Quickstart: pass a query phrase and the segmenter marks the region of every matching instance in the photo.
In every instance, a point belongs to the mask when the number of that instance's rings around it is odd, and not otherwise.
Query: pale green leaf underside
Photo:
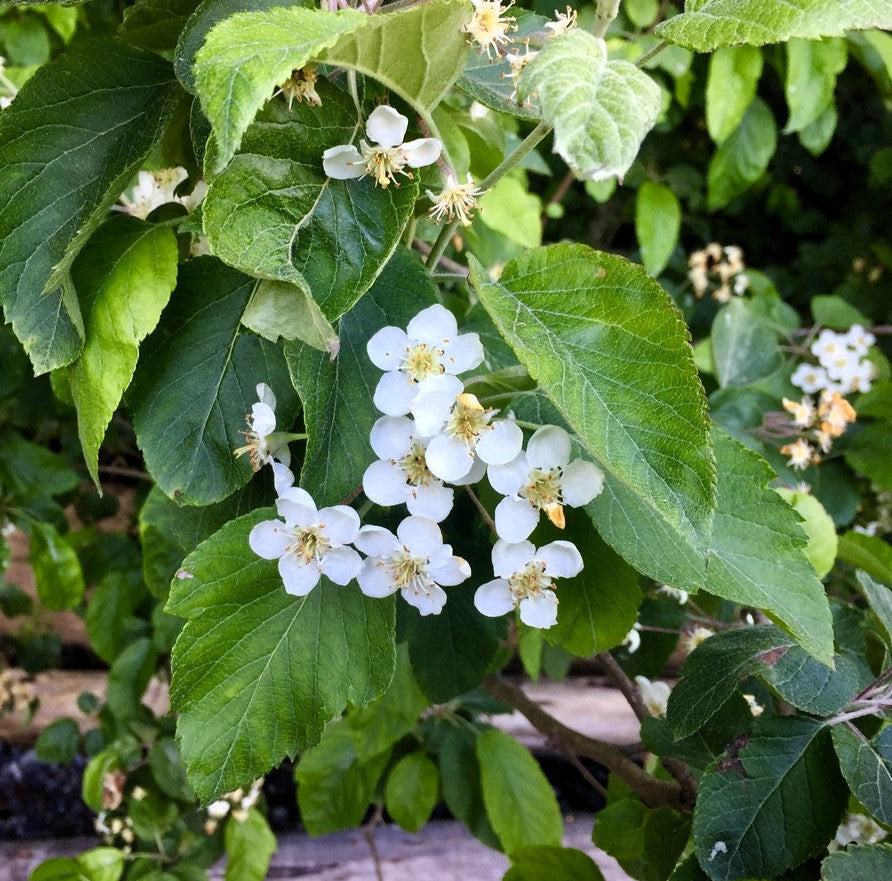
[[[892,0],[707,0],[698,4],[695,10],[671,18],[657,27],[656,34],[661,38],[698,52],[709,52],[719,47],[744,43],[759,45],[784,41],[792,37],[816,39],[826,36],[842,36],[846,30],[892,27]]]
[[[608,61],[605,42],[580,29],[575,29],[551,39],[525,68],[518,81],[518,93],[523,97],[535,97],[543,120],[554,126],[554,148],[579,178],[598,180],[624,176],[634,160],[644,138],[655,123],[661,107],[660,89],[652,79],[633,64],[622,61]]]
[[[85,320],[85,347],[77,361],[67,368],[73,399],[78,412],[78,429],[89,472],[98,486],[98,452],[107,428],[133,375],[137,362],[140,342],[154,329],[176,283],[178,254],[175,235],[170,228],[152,225],[132,217],[115,217],[101,226],[80,253],[72,268],[72,278],[81,301]]]
[[[326,723],[349,703],[362,707],[386,689],[394,672],[394,602],[365,598],[354,585],[340,587],[323,580],[306,598],[288,596],[273,561],[263,561],[249,549],[248,534],[256,523],[276,517],[273,509],[267,507],[230,522],[190,554],[172,584],[168,611],[188,619],[173,651],[172,703],[179,713],[178,738],[190,781],[203,802],[254,780],[284,759],[317,742]]]
[[[831,731],[835,750],[843,773],[854,795],[882,824],[889,825],[892,821],[892,728],[886,726],[873,740],[868,740],[860,731],[837,724]]]

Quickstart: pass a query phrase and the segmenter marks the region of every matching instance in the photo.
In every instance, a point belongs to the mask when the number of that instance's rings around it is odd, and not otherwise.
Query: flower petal
[[[487,467],[485,462],[476,455],[470,469],[463,477],[452,480],[451,483],[456,486],[471,485],[478,483],[484,477]]]
[[[282,442],[270,444],[269,448],[270,454],[275,458],[271,463],[274,467],[277,461],[286,466],[290,466],[291,458],[291,454],[287,440],[282,440]],[[293,484],[293,476],[292,481]]]
[[[396,592],[398,586],[393,579],[388,566],[378,557],[369,557],[364,562],[357,576],[357,580],[363,594],[375,598],[383,598],[391,595]]]
[[[404,373],[400,371],[390,371],[382,375],[376,387],[373,400],[376,407],[379,411],[391,416],[399,416],[407,414],[410,408],[410,404],[417,391],[415,383]]]
[[[362,527],[353,543],[360,551],[372,557],[391,557],[399,548],[399,542],[392,532],[386,528],[374,525],[367,525]]]
[[[571,450],[571,440],[569,434],[560,426],[547,425],[538,429],[531,437],[527,446],[527,458],[531,468],[536,468],[547,470],[557,467],[563,467],[569,462]]]
[[[267,405],[273,410],[275,410],[277,403],[275,395],[271,388],[266,383],[258,383],[256,386],[256,392],[258,397],[258,401]]]
[[[432,560],[428,568],[428,573],[432,579],[440,585],[449,586],[458,585],[471,576],[470,566],[466,560],[450,553],[436,554],[436,559]]]
[[[406,455],[411,447],[413,439],[416,435],[416,427],[412,420],[403,416],[382,416],[375,422],[370,432],[370,445],[377,456],[382,459],[399,459]]]
[[[557,620],[558,600],[553,591],[545,590],[535,597],[529,597],[521,600],[519,607],[521,621],[528,626],[543,629],[547,629],[553,626]]]
[[[347,545],[354,542],[360,529],[360,519],[358,513],[347,505],[336,505],[319,511],[318,516],[329,540],[335,545]]]
[[[604,481],[604,473],[592,463],[581,459],[577,459],[569,463],[563,471],[561,483],[561,494],[563,502],[571,507],[580,507],[587,504],[603,491]]]
[[[413,342],[423,342],[433,346],[442,347],[453,342],[458,335],[457,323],[453,313],[440,304],[435,304],[420,311],[407,325],[407,334]]]
[[[425,591],[408,588],[403,588],[402,595],[406,602],[418,609],[419,613],[423,616],[434,614],[440,614],[447,600],[447,593],[435,584],[429,584]]]
[[[508,581],[502,577],[482,584],[476,591],[474,597],[474,605],[480,613],[488,617],[500,617],[515,608],[516,601],[510,590]]]
[[[528,538],[538,524],[540,511],[524,499],[507,497],[503,499],[497,506],[495,510],[495,522],[497,535],[503,540],[513,543],[521,542]]]
[[[387,506],[392,506],[406,502],[412,488],[407,482],[405,473],[397,464],[383,460],[376,460],[366,470],[362,478],[363,489],[367,497],[376,504]]]
[[[385,371],[396,370],[402,362],[410,345],[406,332],[399,328],[392,326],[385,326],[378,331],[368,340],[367,347],[368,356],[374,365]]]
[[[486,471],[489,482],[494,490],[504,496],[514,496],[528,480],[530,467],[525,453],[521,451],[515,458],[505,465],[491,465],[487,467]]]
[[[281,496],[285,491],[293,487],[295,476],[286,464],[273,461],[272,466],[274,481],[274,487],[277,496]]]
[[[414,515],[404,519],[397,528],[397,536],[400,542],[412,555],[429,559],[443,544],[441,529],[431,518]]]
[[[463,441],[448,435],[439,435],[432,439],[426,450],[426,460],[428,468],[436,477],[448,482],[464,477],[472,467],[474,463],[473,453]]]
[[[260,438],[264,438],[275,430],[276,426],[276,420],[274,411],[270,406],[262,402],[258,402],[252,406],[251,421],[251,426],[253,430]]]
[[[321,570],[318,564],[314,561],[307,563],[293,554],[285,554],[279,560],[278,569],[287,593],[297,596],[305,596],[317,585],[321,575]]]
[[[523,433],[512,418],[493,422],[491,429],[482,434],[476,446],[477,455],[488,464],[499,465],[506,464],[514,459],[521,450],[523,442]]]
[[[407,163],[410,167],[417,168],[435,163],[440,157],[442,150],[442,142],[434,138],[421,138],[402,144],[402,151]]]
[[[533,558],[536,552],[535,546],[530,541],[524,541],[517,543],[510,543],[503,540],[498,540],[492,550],[492,561],[494,574],[499,577],[508,578],[523,569]]]
[[[345,585],[357,577],[362,567],[363,560],[354,549],[349,547],[340,547],[329,550],[322,559],[322,573],[333,582],[340,585]]]
[[[353,179],[362,177],[365,172],[365,165],[361,156],[354,145],[339,145],[323,151],[323,171],[330,178],[340,180]]]
[[[276,500],[276,507],[279,514],[285,521],[288,526],[293,527],[313,525],[318,524],[319,516],[314,502],[307,492],[297,487],[291,487]]]
[[[583,560],[575,545],[568,541],[561,540],[550,543],[540,548],[535,555],[536,559],[546,564],[546,575],[552,578],[561,577],[572,577],[578,574],[583,568]]]
[[[415,420],[415,427],[421,437],[432,437],[438,433],[448,418],[452,407],[455,401],[455,395],[449,392],[420,393],[415,396],[410,405],[412,414]]]
[[[458,336],[445,348],[441,362],[449,374],[461,374],[478,366],[483,362],[485,353],[478,333],[466,333]]]
[[[253,527],[249,535],[249,545],[253,552],[262,558],[268,560],[280,558],[285,552],[292,539],[292,531],[285,526],[281,521],[275,520],[260,522]]]
[[[380,105],[373,110],[366,121],[366,132],[369,138],[381,147],[390,148],[402,144],[408,125],[408,118],[389,105]]]
[[[434,481],[429,484],[415,487],[408,486],[408,495],[405,501],[410,514],[427,517],[436,522],[444,520],[451,511],[454,500],[454,492],[452,488],[446,487],[439,481]]]

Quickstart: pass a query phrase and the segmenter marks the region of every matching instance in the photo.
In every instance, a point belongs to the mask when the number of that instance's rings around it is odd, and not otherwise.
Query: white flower
[[[508,32],[516,29],[514,17],[504,15],[513,5],[513,0],[503,6],[499,0],[472,0],[474,11],[472,18],[463,29],[480,47],[486,51],[487,57],[491,60],[490,53],[494,51],[497,58],[503,44],[509,42]]]
[[[437,522],[442,521],[452,509],[454,493],[430,472],[426,464],[425,451],[429,440],[420,436],[412,420],[402,416],[383,416],[375,422],[370,434],[370,444],[379,459],[367,468],[363,477],[363,486],[366,496],[377,504],[388,506],[405,503],[411,514],[423,515]]]
[[[204,180],[197,182],[191,193],[177,197],[177,201],[185,207],[189,213],[192,213],[203,201],[208,191],[208,186]]]
[[[789,457],[788,465],[792,468],[799,470],[803,470],[813,463],[816,463],[821,460],[816,456],[814,451],[807,441],[802,438],[798,438],[795,442],[783,446],[779,449],[781,454]]]
[[[472,222],[471,214],[478,206],[478,198],[484,191],[477,187],[470,173],[467,173],[466,184],[459,184],[454,174],[450,173],[447,178],[447,182],[440,194],[435,195],[429,190],[425,192],[434,205],[429,211],[429,218],[437,223],[456,220],[466,227],[470,226]]]
[[[259,401],[252,406],[252,413],[247,417],[248,431],[241,432],[247,441],[246,445],[236,450],[233,455],[239,457],[247,453],[254,472],[258,471],[262,465],[277,461],[286,466],[290,465],[290,452],[286,439],[274,435],[276,424],[275,410],[276,400],[274,393],[266,384],[261,383],[255,386]]]
[[[434,304],[418,313],[409,323],[406,330],[392,326],[381,328],[367,342],[367,352],[373,364],[386,372],[379,380],[374,395],[375,407],[387,415],[400,416],[415,411],[413,404],[421,393],[440,394],[439,400],[447,402],[447,408],[464,387],[457,375],[477,367],[483,360],[484,352],[478,333],[459,334],[456,320],[453,314],[440,304]],[[432,436],[440,426],[428,431],[420,427],[425,436]]]
[[[846,348],[846,341],[844,337],[831,330],[826,329],[821,331],[818,337],[812,344],[810,349],[812,354],[817,357],[822,366],[827,367],[832,360],[837,356],[845,352]]]
[[[753,694],[745,693],[742,696],[746,702],[752,715],[757,718],[761,716],[764,712],[765,707],[758,702]]]
[[[449,482],[461,481],[475,465],[478,459],[489,465],[506,464],[516,458],[522,447],[523,433],[512,419],[491,421],[496,411],[484,409],[474,395],[465,393],[457,396],[451,405],[442,395],[428,394],[420,396],[414,407],[416,422],[421,430],[428,434],[436,434],[428,445],[426,453],[427,466],[436,477]]]
[[[866,330],[860,324],[854,324],[843,337],[846,345],[859,357],[865,355],[870,347],[875,344],[875,336]]]
[[[784,397],[782,400],[783,408],[793,416],[793,425],[799,428],[809,428],[813,423],[816,415],[816,411],[813,400],[806,396],[799,401],[791,400]]]
[[[506,497],[497,506],[495,512],[496,531],[500,538],[510,542],[521,542],[530,535],[537,525],[540,511],[544,511],[551,522],[561,529],[565,524],[563,505],[578,507],[586,505],[603,490],[604,475],[594,464],[582,459],[570,461],[571,441],[569,434],[559,426],[543,426],[536,431],[529,440],[526,453],[521,452],[507,465],[490,465],[487,471],[489,480],[494,489]]]
[[[176,187],[188,178],[188,173],[184,167],[178,167],[153,171],[138,171],[138,184],[132,191],[131,195],[123,194],[120,199],[126,213],[144,219],[155,209],[167,203],[180,201],[175,194]]]
[[[689,653],[692,652],[708,639],[714,635],[714,631],[708,628],[702,626],[698,626],[686,636],[684,643],[685,647]]]
[[[657,593],[670,597],[676,600],[681,607],[688,602],[689,594],[686,590],[675,588],[667,585],[663,585],[658,588]]]
[[[215,820],[219,820],[225,818],[229,812],[230,808],[230,803],[225,799],[220,799],[208,805],[206,809],[208,816]]]
[[[358,575],[362,562],[356,551],[347,546],[355,540],[360,528],[359,516],[352,508],[341,505],[318,510],[311,496],[301,488],[291,487],[276,502],[278,512],[285,522],[278,520],[264,521],[254,526],[249,536],[249,545],[254,552],[264,559],[278,559],[278,569],[288,593],[297,596],[305,596],[314,588],[323,574],[336,584],[345,585]]]
[[[821,390],[827,388],[829,380],[825,368],[823,367],[802,363],[796,369],[791,377],[791,383],[801,389],[807,394],[812,394]]]
[[[640,629],[640,625],[637,621],[626,635],[622,641],[621,645],[626,647],[629,654],[634,654],[640,647],[641,642]]]
[[[411,172],[406,171],[404,167],[416,168],[432,164],[438,160],[442,149],[442,144],[438,139],[424,138],[403,143],[409,119],[388,105],[381,105],[374,109],[366,122],[366,134],[376,146],[372,146],[364,140],[360,141],[361,152],[353,144],[333,146],[323,153],[323,167],[327,176],[340,180],[360,178],[371,174],[379,186],[386,188],[391,183],[396,183],[396,175],[400,174],[412,178]]]
[[[652,682],[644,676],[639,675],[634,678],[638,686],[643,700],[650,713],[655,716],[665,715],[671,688],[667,683],[660,681]]]
[[[451,546],[443,543],[441,530],[431,518],[413,515],[404,519],[398,527],[396,536],[386,528],[370,525],[362,527],[355,542],[356,547],[368,555],[358,576],[359,587],[366,596],[379,598],[388,596],[400,590],[404,599],[419,610],[421,615],[440,614],[448,596],[441,586],[454,586],[466,580],[472,574],[468,563],[460,557],[453,555]]]
[[[583,569],[583,562],[578,550],[572,543],[564,541],[552,542],[537,550],[531,542],[510,543],[499,539],[492,550],[493,571],[497,578],[480,586],[475,593],[474,602],[478,611],[489,617],[498,617],[519,606],[521,620],[529,626],[546,629],[556,624],[558,600],[554,592],[554,578],[574,577]]]
[[[550,32],[550,36],[557,36],[577,26],[577,11],[571,7],[567,5],[565,14],[555,10],[555,16],[556,20],[552,22],[548,22],[544,25],[544,29]]]

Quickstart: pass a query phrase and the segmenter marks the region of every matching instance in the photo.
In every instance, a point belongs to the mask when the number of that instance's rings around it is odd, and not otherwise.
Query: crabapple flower
[[[550,32],[550,36],[557,36],[577,26],[577,11],[568,5],[564,13],[555,10],[555,21],[545,23],[544,29]]]
[[[359,588],[367,596],[378,598],[389,596],[399,590],[405,600],[423,615],[440,614],[448,597],[441,586],[455,586],[466,580],[472,574],[469,565],[463,558],[453,555],[451,546],[443,543],[442,534],[438,525],[428,517],[414,515],[404,519],[397,528],[396,535],[383,527],[368,525],[361,528],[354,543],[357,548],[368,555],[358,575]]]
[[[373,364],[386,372],[380,379],[374,394],[375,407],[386,415],[401,416],[414,411],[413,403],[420,393],[435,393],[447,402],[447,408],[464,387],[456,375],[477,367],[483,360],[484,352],[478,333],[459,334],[456,320],[453,314],[440,304],[434,304],[418,313],[408,324],[406,330],[392,326],[383,327],[368,340],[367,352]],[[422,433],[429,437],[434,434],[439,426],[427,431],[421,426]]]
[[[781,454],[789,457],[788,465],[792,468],[799,470],[803,470],[811,464],[820,462],[820,457],[816,455],[814,450],[806,440],[799,438],[793,443],[782,446],[780,449]]]
[[[764,712],[765,707],[758,702],[753,694],[743,693],[742,696],[746,702],[752,715],[757,718],[761,716]]]
[[[409,119],[388,105],[381,105],[373,110],[366,123],[366,133],[373,145],[364,140],[360,140],[360,150],[351,144],[333,146],[323,153],[323,168],[328,177],[340,180],[360,178],[372,174],[378,186],[386,189],[391,183],[396,183],[396,175],[401,174],[411,179],[413,174],[405,167],[416,168],[432,164],[439,159],[443,144],[436,138],[423,138],[403,143]]]
[[[124,211],[143,220],[154,210],[164,204],[180,201],[175,194],[176,187],[189,177],[185,167],[178,167],[151,171],[140,170],[138,174],[138,183],[129,196],[125,192],[120,199]]]
[[[866,355],[870,347],[875,344],[876,340],[875,336],[866,330],[859,323],[851,326],[849,330],[843,337],[847,346],[859,357]]]
[[[322,102],[315,88],[318,77],[314,64],[308,64],[299,69],[295,69],[287,80],[282,84],[273,97],[279,94],[284,95],[290,113],[295,99],[299,103],[304,101],[311,106],[320,106]]]
[[[827,387],[828,379],[826,369],[820,366],[803,363],[798,366],[791,377],[791,383],[799,388],[807,394],[812,394]]]
[[[248,453],[252,469],[256,472],[265,464],[277,461],[286,466],[290,465],[290,451],[285,438],[275,436],[276,420],[275,416],[276,398],[271,389],[264,382],[255,386],[259,401],[253,405],[251,415],[247,417],[248,430],[242,433],[246,440],[246,445],[233,452],[236,458]],[[283,473],[280,478],[277,473],[277,479],[288,479]]]
[[[380,457],[367,468],[363,477],[363,488],[367,497],[377,504],[388,506],[405,503],[411,514],[426,516],[437,522],[442,521],[452,509],[454,493],[430,472],[426,464],[425,451],[429,440],[420,436],[412,420],[402,416],[383,416],[376,421],[370,433],[370,441],[373,451]]]
[[[644,676],[638,675],[635,679],[646,707],[652,715],[657,716],[665,715],[671,688],[667,683],[660,681],[652,682]]]
[[[278,559],[278,568],[287,593],[297,596],[305,596],[316,586],[323,574],[338,585],[347,585],[359,572],[363,561],[354,549],[348,546],[356,539],[360,526],[359,515],[351,508],[341,505],[318,510],[311,496],[301,488],[291,487],[276,502],[277,511],[284,521],[276,520],[264,521],[254,526],[249,535],[249,546],[259,556],[266,560]]]
[[[800,402],[783,397],[782,402],[784,409],[792,415],[793,419],[793,425],[798,428],[809,428],[814,421],[816,414],[814,403],[808,396],[802,398]]]
[[[513,6],[513,0],[503,6],[499,0],[472,0],[474,12],[472,18],[463,29],[487,54],[488,59],[492,60],[491,52],[495,52],[496,58],[500,54],[501,46],[510,41],[507,33],[516,29],[515,18],[504,14]]]
[[[439,195],[435,195],[429,190],[425,193],[434,205],[429,211],[430,219],[438,223],[456,220],[466,227],[470,226],[472,222],[472,213],[478,206],[478,198],[484,191],[477,187],[469,172],[465,184],[459,184],[454,174],[450,173],[445,186]]]
[[[640,626],[637,621],[623,639],[621,645],[625,647],[630,654],[634,654],[641,646]]]
[[[529,541],[510,543],[499,538],[492,551],[493,571],[497,578],[480,586],[475,593],[474,606],[486,617],[499,617],[519,606],[521,621],[529,626],[544,629],[551,628],[557,621],[558,598],[554,592],[554,578],[574,577],[583,569],[583,562],[579,551],[572,543],[565,541],[552,542],[538,549]]]
[[[489,481],[495,490],[505,496],[495,509],[495,523],[498,536],[510,542],[521,542],[530,535],[538,523],[540,511],[544,511],[552,523],[560,529],[565,526],[564,505],[579,507],[587,504],[603,490],[604,475],[594,464],[580,458],[570,461],[571,441],[569,434],[559,426],[543,426],[536,431],[529,440],[526,453],[520,452],[515,459],[505,465],[490,465],[487,470]]]

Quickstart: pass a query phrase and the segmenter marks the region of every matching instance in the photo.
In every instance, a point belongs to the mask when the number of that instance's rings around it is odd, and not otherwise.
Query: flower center
[[[435,348],[425,343],[420,343],[408,350],[403,362],[402,369],[408,373],[414,381],[418,382],[430,376],[439,375],[445,372],[445,368],[440,362],[440,357],[444,354],[443,350]]]
[[[542,592],[553,589],[553,581],[545,573],[546,563],[533,561],[509,578],[509,588],[518,601],[527,598],[537,598]]]
[[[248,421],[249,429],[240,433],[245,437],[246,445],[234,451],[234,455],[237,459],[247,453],[253,471],[257,472],[268,459],[268,447],[265,436],[261,436],[253,429],[249,416]]]
[[[414,486],[426,486],[435,478],[427,467],[424,447],[419,441],[415,441],[406,455],[400,459],[397,463],[405,474],[408,481]]]
[[[321,526],[296,527],[293,531],[293,543],[286,548],[286,553],[291,553],[301,558],[307,564],[314,560],[318,562],[331,547],[331,543],[323,533]]]
[[[281,92],[286,96],[289,112],[295,99],[300,102],[305,100],[311,106],[321,106],[321,100],[314,87],[318,78],[314,65],[310,64],[302,68],[295,70],[286,82],[281,85]]]
[[[565,519],[560,495],[561,485],[561,471],[558,467],[547,471],[531,469],[529,482],[521,489],[519,494],[537,508],[545,511],[550,521],[559,528],[565,528]]]
[[[421,557],[412,556],[405,548],[396,553],[391,559],[390,565],[391,577],[398,588],[411,590],[415,593],[427,593],[431,580],[427,572],[427,560]]]
[[[396,183],[395,174],[402,174],[410,178],[413,176],[410,172],[403,171],[406,163],[405,157],[400,149],[396,147],[388,148],[377,146],[371,146],[363,142],[362,156],[365,163],[366,173],[373,176],[380,187],[386,189],[390,183]]]
[[[455,405],[445,427],[445,432],[458,438],[470,446],[475,443],[481,432],[489,428],[489,421],[494,411],[484,409],[474,395],[465,393],[457,396]]]

